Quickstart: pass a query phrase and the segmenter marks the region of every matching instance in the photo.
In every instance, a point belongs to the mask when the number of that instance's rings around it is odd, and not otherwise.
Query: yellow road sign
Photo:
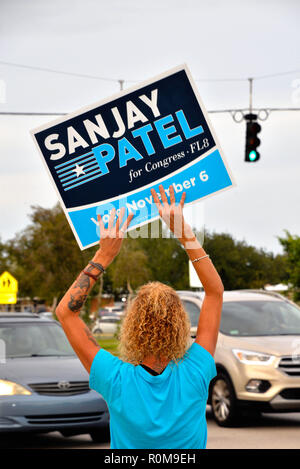
[[[5,271],[0,277],[0,304],[15,304],[17,300],[18,282],[9,272]]]

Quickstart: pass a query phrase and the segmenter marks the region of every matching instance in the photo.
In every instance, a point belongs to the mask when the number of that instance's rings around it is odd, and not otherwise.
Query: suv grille
[[[300,358],[294,358],[291,356],[287,357],[283,357],[280,361],[278,368],[286,374],[290,376],[300,376]]]
[[[287,388],[280,392],[280,396],[284,398],[284,399],[293,400],[300,400],[300,388]]]
[[[88,381],[69,382],[63,381],[58,382],[46,383],[37,383],[29,384],[30,388],[37,393],[42,395],[55,396],[71,395],[82,394],[90,391],[89,385]]]
[[[30,424],[42,425],[57,424],[93,423],[99,421],[103,416],[105,412],[99,412],[97,413],[92,413],[70,414],[60,414],[54,415],[56,414],[46,415],[30,415],[24,416]]]

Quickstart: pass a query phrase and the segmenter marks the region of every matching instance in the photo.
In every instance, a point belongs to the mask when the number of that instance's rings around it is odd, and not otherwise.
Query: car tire
[[[101,334],[104,332],[99,328],[98,328],[94,330],[93,333],[94,334]]]
[[[90,431],[90,436],[93,442],[96,443],[100,443],[109,442],[110,440],[110,432],[109,428],[105,428],[103,429],[95,430],[91,432]]]
[[[238,419],[238,415],[237,402],[232,384],[230,378],[224,373],[219,373],[212,383],[211,390],[211,405],[213,417],[217,424],[222,427],[228,427],[233,426],[237,423]]]

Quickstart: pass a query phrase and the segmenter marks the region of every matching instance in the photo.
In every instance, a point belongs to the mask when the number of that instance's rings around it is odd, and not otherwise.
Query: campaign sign
[[[114,96],[35,129],[31,132],[51,178],[57,190],[63,208],[81,249],[87,248],[99,242],[98,213],[106,223],[113,207],[118,211],[123,206],[134,215],[129,229],[134,229],[159,217],[150,191],[153,187],[159,195],[158,187],[161,183],[166,191],[172,183],[175,191],[176,203],[181,199],[182,191],[186,192],[186,205],[231,187],[234,183],[188,68],[183,65],[130,89],[121,92]]]

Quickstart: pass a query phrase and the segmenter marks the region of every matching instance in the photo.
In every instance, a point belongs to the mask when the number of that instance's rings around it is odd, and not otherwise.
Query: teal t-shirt
[[[170,362],[161,375],[153,376],[142,367],[126,363],[103,349],[99,350],[92,363],[90,374],[90,388],[101,394],[107,403],[110,415],[111,449],[205,449],[207,439],[206,408],[210,380],[216,375],[216,369],[213,357],[201,346],[194,342],[179,363]]]

